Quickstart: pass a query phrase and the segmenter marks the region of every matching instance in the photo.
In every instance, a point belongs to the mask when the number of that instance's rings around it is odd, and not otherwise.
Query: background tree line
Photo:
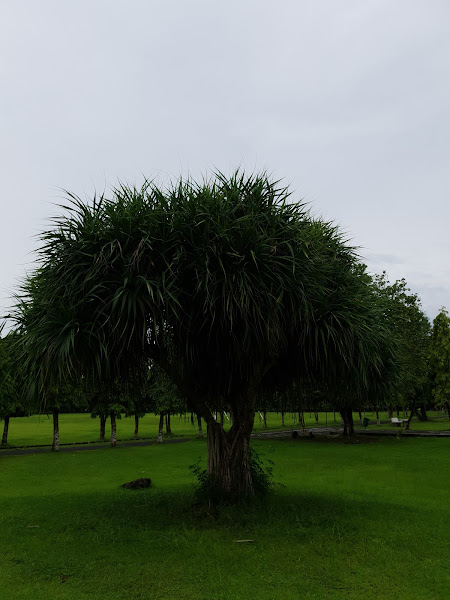
[[[427,419],[427,408],[444,409],[449,415],[450,381],[450,319],[446,310],[442,309],[433,322],[432,328],[421,308],[418,296],[410,292],[404,279],[390,284],[385,273],[374,277],[372,284],[381,302],[385,303],[393,337],[397,339],[398,357],[397,372],[389,394],[379,396],[368,393],[362,397],[340,396],[316,381],[304,381],[302,389],[293,394],[274,393],[261,396],[257,403],[257,411],[265,423],[267,412],[279,412],[283,426],[286,414],[297,414],[299,426],[303,421],[303,412],[313,412],[318,422],[318,412],[330,411],[342,415],[346,407],[351,412],[359,412],[372,411],[377,414],[382,410],[387,410],[389,416],[400,415],[400,411],[408,409],[410,419],[414,416],[423,421]],[[133,386],[116,384],[104,391],[91,389],[89,394],[82,380],[49,391],[45,398],[23,393],[27,386],[21,381],[22,371],[18,366],[16,356],[20,345],[18,333],[12,332],[0,339],[0,418],[4,421],[2,444],[6,446],[10,418],[38,413],[43,410],[52,414],[54,422],[53,449],[58,450],[59,428],[58,413],[90,412],[92,417],[99,417],[99,440],[104,440],[107,419],[111,420],[111,446],[116,444],[115,421],[123,415],[135,417],[134,438],[139,435],[139,419],[147,413],[160,414],[158,438],[161,442],[165,425],[167,435],[171,434],[171,416],[187,413],[187,402],[164,372],[149,364],[146,378]],[[225,406],[213,405],[216,419],[223,423],[228,417]],[[196,420],[199,435],[203,435],[201,416],[191,413],[188,418]],[[354,431],[351,423],[348,433]]]

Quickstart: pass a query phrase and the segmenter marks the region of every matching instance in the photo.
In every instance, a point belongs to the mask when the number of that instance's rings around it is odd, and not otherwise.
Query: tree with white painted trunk
[[[92,386],[88,395],[88,405],[90,409],[92,418],[100,416],[100,432],[99,439],[103,442],[106,434],[106,422],[110,419],[110,445],[115,448],[117,441],[117,426],[116,421],[120,419],[123,413],[130,409],[130,391],[129,386],[122,382],[116,380],[107,384]]]
[[[47,412],[52,415],[53,434],[52,439],[52,445],[51,450],[55,452],[59,451],[60,445],[60,437],[59,418],[61,412],[74,412],[78,410],[86,408],[86,399],[82,391],[82,385],[76,386],[73,382],[69,383],[65,382],[58,385],[54,384],[43,391],[39,398],[39,403],[38,410]]]

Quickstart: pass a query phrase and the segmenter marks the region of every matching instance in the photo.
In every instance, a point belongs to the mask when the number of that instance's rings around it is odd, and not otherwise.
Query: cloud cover
[[[339,223],[375,273],[386,269],[391,279],[405,277],[413,290],[419,293],[431,318],[443,304],[450,307],[449,249],[450,101],[450,5],[445,1],[387,0],[352,1],[203,1],[83,0],[76,2],[16,0],[4,4],[0,35],[1,119],[0,160],[2,186],[0,313],[10,304],[10,294],[29,266],[37,241],[32,237],[46,226],[64,187],[82,196],[115,184],[119,178],[139,183],[143,175],[163,177],[191,173],[196,176],[215,166],[226,171],[241,165],[248,170],[266,168],[295,188],[294,198],[310,201],[314,212]]]

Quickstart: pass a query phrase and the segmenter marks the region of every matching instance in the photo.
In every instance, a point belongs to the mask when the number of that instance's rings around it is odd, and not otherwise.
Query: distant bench
[[[392,418],[391,419],[391,424],[396,426],[398,427],[403,426],[403,424],[408,422],[408,419],[400,419],[396,417]]]

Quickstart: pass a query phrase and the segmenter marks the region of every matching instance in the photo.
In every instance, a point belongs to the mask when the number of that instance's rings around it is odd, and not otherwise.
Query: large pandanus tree
[[[336,228],[312,217],[303,204],[289,202],[290,192],[264,174],[249,175],[238,172],[228,178],[219,172],[199,184],[187,179],[164,189],[149,181],[140,189],[123,185],[113,190],[111,200],[102,197],[86,203],[71,194],[64,215],[55,219],[53,228],[42,235],[38,269],[25,286],[18,319],[28,338],[28,360],[38,367],[40,385],[45,386],[47,377],[76,373],[97,383],[129,378],[136,366],[151,360],[166,372],[187,399],[190,409],[207,421],[208,473],[223,493],[231,498],[254,493],[249,445],[258,395],[273,389],[298,389],[303,377],[357,378],[363,386],[367,369],[380,364],[382,337],[373,331],[374,310],[368,286],[360,274],[354,250],[345,243]],[[232,425],[228,432],[214,419],[212,409],[218,405],[231,414]]]

